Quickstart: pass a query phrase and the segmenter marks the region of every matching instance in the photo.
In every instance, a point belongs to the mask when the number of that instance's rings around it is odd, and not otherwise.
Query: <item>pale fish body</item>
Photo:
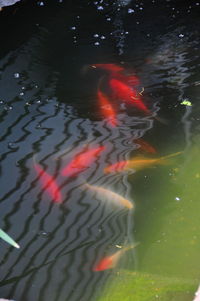
[[[124,207],[128,209],[132,209],[133,207],[133,206],[132,202],[118,194],[105,188],[98,186],[91,185],[87,183],[84,185],[91,190],[97,193],[101,197],[103,197],[110,201],[114,202],[117,205]]]

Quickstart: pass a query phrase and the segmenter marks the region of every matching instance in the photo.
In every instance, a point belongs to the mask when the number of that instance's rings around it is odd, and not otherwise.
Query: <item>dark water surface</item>
[[[92,272],[94,264],[106,254],[117,251],[116,245],[131,244],[136,240],[141,242],[136,251],[129,252],[125,267],[159,274],[182,276],[187,272],[187,276],[200,278],[199,268],[194,265],[199,259],[195,252],[191,273],[185,259],[176,265],[176,259],[182,255],[178,252],[171,266],[163,264],[155,266],[153,260],[148,260],[148,252],[154,243],[160,240],[161,230],[173,208],[166,203],[166,195],[170,196],[173,204],[177,201],[171,182],[173,171],[181,162],[175,161],[174,166],[167,166],[136,172],[105,174],[104,169],[107,165],[127,159],[141,152],[134,140],[142,137],[153,145],[158,153],[157,157],[189,149],[199,132],[200,46],[199,25],[200,4],[196,1],[186,1],[183,6],[181,1],[143,1],[121,1],[110,4],[110,1],[56,1],[50,4],[40,1],[29,11],[24,8],[17,10],[6,19],[2,10],[1,28],[0,71],[0,174],[1,178],[0,201],[0,227],[15,239],[22,247],[18,250],[0,241],[0,296],[22,301],[45,300],[64,301],[93,300],[102,289],[112,271]],[[97,90],[99,79],[106,74],[104,70],[92,70],[87,66],[99,63],[114,63],[123,66],[138,76],[144,89],[143,98],[153,116],[146,116],[124,103],[118,111],[119,126],[111,128],[100,112],[97,101]],[[85,182],[106,187],[132,200],[136,208],[134,212],[114,208],[101,201],[80,186]],[[88,168],[75,177],[62,177],[61,171],[77,153],[81,152],[84,147],[93,148],[104,145],[105,149]],[[42,186],[38,175],[34,167],[35,161],[54,177],[62,190],[63,203],[55,203]],[[192,101],[192,106],[188,107],[180,104],[185,99]],[[165,125],[154,118],[156,115],[168,121]],[[162,264],[167,258],[158,255]],[[181,158],[182,165],[186,158]],[[197,251],[200,244],[197,240]]]

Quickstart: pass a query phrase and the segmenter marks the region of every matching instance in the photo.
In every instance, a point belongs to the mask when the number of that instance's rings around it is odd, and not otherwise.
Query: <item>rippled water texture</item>
[[[140,241],[137,251],[130,249],[125,257],[124,267],[168,275],[172,272],[180,277],[178,267],[174,266],[173,272],[162,264],[157,267],[148,258],[150,248],[159,238],[160,229],[173,208],[162,202],[162,194],[166,195],[175,171],[187,156],[175,160],[173,165],[135,172],[131,170],[118,173],[105,174],[104,170],[107,166],[142,153],[135,140],[142,137],[156,148],[157,155],[145,154],[150,157],[159,157],[180,151],[186,151],[192,147],[195,135],[199,133],[199,84],[200,78],[199,3],[187,1],[183,7],[179,2],[165,1],[159,5],[154,1],[123,1],[112,4],[108,1],[58,1],[48,5],[40,0],[31,12],[25,9],[17,9],[8,19],[4,18],[3,23],[12,19],[13,30],[7,27],[1,39],[0,60],[0,157],[1,161],[0,172],[1,178],[0,201],[0,227],[15,239],[21,247],[18,251],[1,240],[0,245],[0,297],[14,299],[18,301],[53,300],[87,301],[95,299],[96,294],[100,292],[113,270],[94,272],[93,267],[104,256],[118,250],[116,246],[131,244]],[[142,98],[152,114],[147,116],[125,102],[117,107],[118,126],[112,127],[99,109],[97,98],[97,90],[101,79],[105,90],[108,73],[104,70],[88,68],[89,65],[113,63],[124,67],[128,73],[133,74],[140,79],[139,90],[143,91]],[[135,209],[131,210],[119,208],[108,202],[103,201],[94,193],[85,188],[84,183],[105,187],[132,201]],[[100,147],[104,147],[77,175],[62,174],[62,170],[81,152]],[[39,167],[54,178],[62,195],[57,203],[42,181]],[[192,106],[180,105],[184,99],[191,100]],[[197,277],[199,268],[192,268],[191,277]],[[177,196],[170,190],[171,197],[175,203]]]

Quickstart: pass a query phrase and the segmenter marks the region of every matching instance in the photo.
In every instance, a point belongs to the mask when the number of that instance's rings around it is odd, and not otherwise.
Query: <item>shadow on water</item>
[[[127,255],[130,264],[123,264],[133,269],[137,268],[151,271],[152,267],[145,258],[147,251],[151,244],[152,230],[157,238],[164,220],[174,209],[165,205],[163,212],[158,191],[158,181],[160,181],[160,191],[170,183],[170,167],[146,171],[105,174],[104,168],[113,163],[125,160],[140,152],[138,145],[134,140],[143,137],[152,143],[160,156],[186,149],[190,146],[192,134],[198,132],[199,46],[197,11],[198,7],[186,5],[181,8],[166,0],[166,5],[149,4],[130,1],[121,1],[111,5],[109,1],[101,2],[59,1],[53,5],[40,2],[33,6],[32,16],[26,8],[18,9],[11,18],[14,29],[7,28],[10,40],[3,36],[4,43],[1,50],[0,71],[0,87],[1,163],[0,170],[1,180],[0,203],[1,228],[11,235],[21,246],[18,252],[1,241],[0,269],[0,296],[18,300],[94,300],[95,294],[101,290],[112,272],[92,272],[94,264],[105,255],[116,249],[116,245],[132,244],[135,238],[141,241],[137,253]],[[87,66],[99,63],[117,63],[139,77],[144,88],[143,99],[152,112],[152,116],[145,117],[127,104],[118,107],[119,126],[115,128],[110,127],[99,111],[97,100],[97,88],[101,77],[109,75],[103,70],[92,70]],[[112,207],[91,195],[80,186],[86,182],[111,189],[134,202],[136,209],[134,213]],[[72,177],[64,177],[61,173],[62,169],[69,164],[73,157],[84,149],[104,146],[105,150],[95,157],[95,161],[79,174]],[[40,178],[34,166],[35,162],[55,178],[62,193],[62,203],[55,203],[41,184]],[[167,126],[155,120],[156,114],[169,120]],[[186,97],[192,101],[192,108],[184,107],[181,103]],[[153,218],[156,220],[155,225],[150,226]],[[23,22],[29,20],[27,29]],[[193,17],[193,23],[189,22]]]

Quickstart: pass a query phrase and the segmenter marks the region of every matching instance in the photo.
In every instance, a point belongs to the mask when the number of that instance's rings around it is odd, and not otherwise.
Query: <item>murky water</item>
[[[13,31],[8,28],[8,37],[3,37],[0,64],[1,185],[0,196],[0,226],[22,246],[18,251],[1,240],[0,269],[0,296],[22,301],[43,300],[81,300],[85,301],[94,300],[104,287],[112,271],[94,272],[93,267],[105,255],[116,251],[118,246],[141,241],[136,250],[128,251],[121,265],[126,269],[170,277],[176,277],[200,280],[199,267],[199,250],[198,185],[199,163],[198,159],[199,107],[200,72],[199,8],[198,2],[188,3],[183,6],[167,1],[162,4],[133,1],[121,1],[111,4],[107,1],[86,2],[80,1],[55,1],[54,5],[38,2],[31,12],[17,11],[12,17]],[[139,90],[144,88],[143,99],[153,114],[146,116],[124,103],[118,107],[117,118],[119,122],[118,127],[111,127],[100,111],[97,99],[99,80],[108,76],[104,70],[87,68],[96,63],[114,63],[121,66],[138,77],[141,83]],[[104,168],[111,164],[127,159],[142,153],[135,140],[141,137],[154,146],[159,157],[180,151],[184,153],[169,165],[137,171],[105,174]],[[135,207],[132,212],[100,201],[98,197],[83,188],[85,183],[106,187],[132,201]],[[95,160],[75,176],[63,176],[62,171],[76,155],[86,150],[105,146],[101,153],[95,156]],[[55,178],[62,193],[62,202],[55,203],[42,184],[40,176],[35,169],[36,163]],[[186,99],[191,102],[192,106],[180,105]],[[164,123],[156,120],[156,116],[168,122]]]

